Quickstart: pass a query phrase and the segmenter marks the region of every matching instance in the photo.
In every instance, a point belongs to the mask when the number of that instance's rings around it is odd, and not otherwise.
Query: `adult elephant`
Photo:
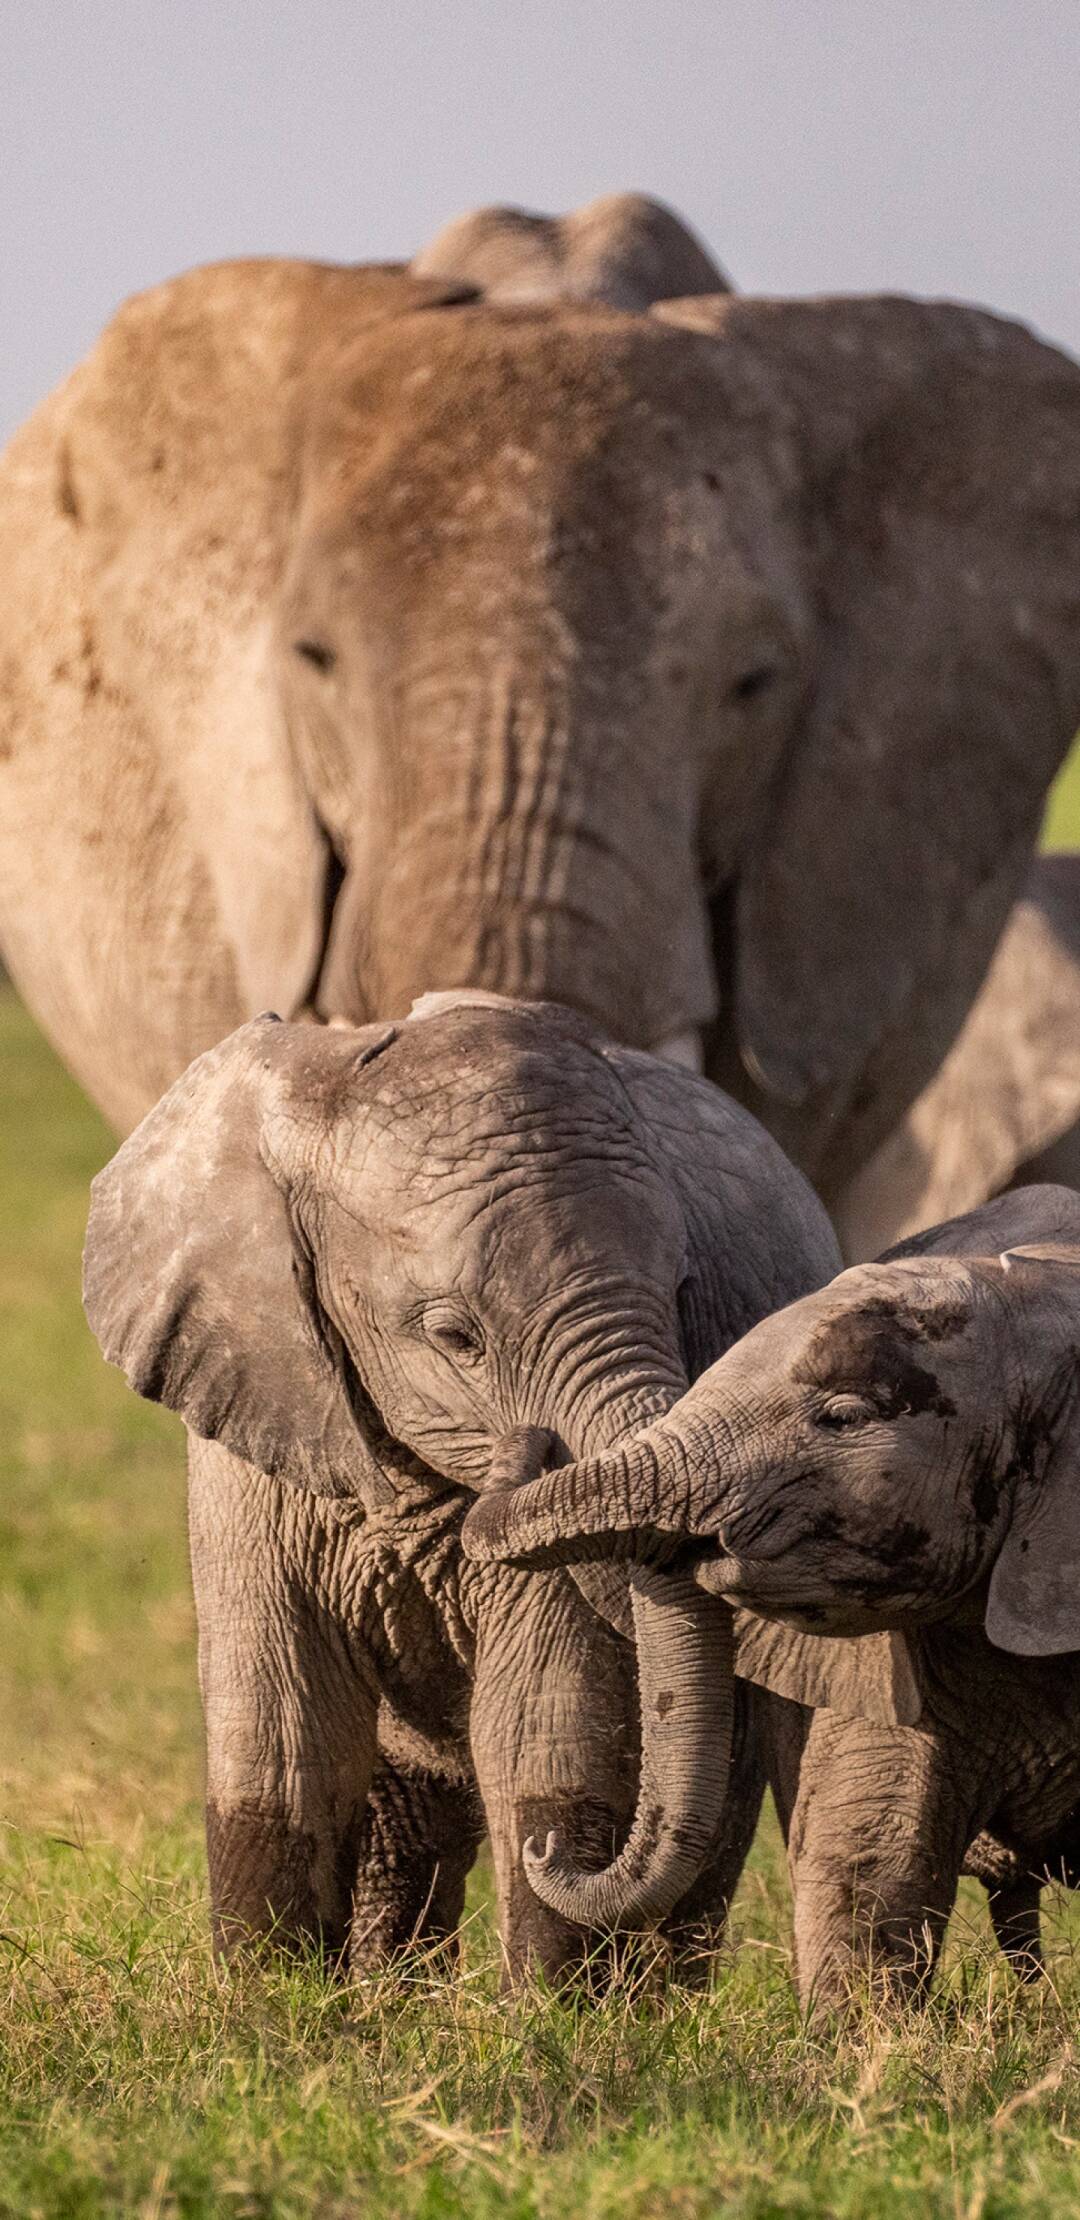
[[[1080,369],[1018,328],[977,311],[898,300],[763,302],[712,294],[631,313],[591,301],[512,306],[409,272],[264,261],[199,270],[134,300],[9,449],[0,494],[4,698],[0,771],[0,935],[15,979],[79,1076],[120,1128],[129,1127],[194,1054],[263,1006],[364,1018],[405,1009],[416,991],[467,984],[569,1002],[633,1045],[706,1035],[707,1069],[736,1085],[832,1199],[935,1070],[979,983],[1031,850],[1045,791],[1080,717]]]
[[[263,260],[194,271],[127,304],[82,366],[13,441],[0,479],[0,941],[16,982],[78,1076],[120,1129],[132,1126],[194,1055],[266,1005],[357,1020],[403,1012],[418,991],[467,985],[570,1003],[627,1043],[694,1053],[754,1105],[830,1197],[871,1151],[938,1063],[980,980],[1033,842],[1045,792],[1080,717],[1080,370],[1019,328],[975,311],[896,300],[761,302],[710,292],[636,311],[600,300],[489,301],[475,284],[405,271]],[[251,1552],[250,1474],[216,1447],[193,1471],[200,1626],[230,1624],[214,1568]],[[211,1710],[219,1659],[204,1638],[201,1668]],[[388,1789],[379,1824],[409,1834]]]

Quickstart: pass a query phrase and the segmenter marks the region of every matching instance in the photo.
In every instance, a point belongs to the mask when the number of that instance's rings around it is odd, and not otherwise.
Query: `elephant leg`
[[[634,1808],[637,1761],[636,1693],[633,1651],[589,1607],[567,1574],[559,1570],[537,1577],[504,1565],[486,1569],[476,1609],[477,1663],[470,1718],[471,1747],[492,1850],[506,1986],[513,1986],[532,1970],[554,1981],[594,1956],[600,1940],[545,1905],[532,1891],[521,1863],[523,1839],[556,1831],[583,1864],[605,1868],[628,1831]]]
[[[802,1762],[813,1713],[808,1707],[764,1689],[755,1689],[755,1719],[768,1782],[785,1846],[789,1841],[793,1814],[798,1793]]]
[[[1038,1870],[1025,1856],[996,1835],[991,1825],[979,1833],[965,1853],[963,1871],[979,1880],[985,1888],[991,1920],[998,1943],[1019,1979],[1029,1981],[1038,1978],[1043,1969],[1040,1933],[1041,1884],[1047,1875],[1045,1868]]]
[[[795,1905],[795,1965],[799,1998],[806,2009],[842,2004],[868,1975],[880,1988],[900,1997],[915,1995],[929,1983],[953,1904],[972,1817],[962,1757],[950,1752],[932,1735],[818,1711],[812,1717],[791,1824],[790,1857]]]
[[[461,1923],[467,1878],[483,1836],[484,1820],[474,1782],[442,1777],[424,1766],[379,1749],[361,1833],[354,1891],[350,1963],[352,1974],[377,1972],[394,1956],[412,1946],[445,1943],[452,1949]]]
[[[734,1722],[728,1792],[717,1841],[697,1881],[679,1902],[665,1925],[681,1981],[690,1987],[703,1983],[708,1975],[710,1956],[723,1939],[731,1903],[752,1843],[761,1807],[766,1779],[761,1717],[767,1699],[763,1691],[736,1679]]]
[[[374,1755],[378,1696],[372,1664],[335,1605],[352,1536],[309,1496],[268,1479],[220,1447],[192,1438],[189,1445],[189,1522],[207,1752],[207,1844],[215,1948],[226,1954],[249,1939],[268,1936],[285,1948],[311,1942],[337,1959],[348,1942],[354,1876]]]
[[[1018,1979],[1028,1982],[1038,1979],[1043,1971],[1040,1925],[1041,1884],[1036,1875],[1025,1875],[1012,1884],[988,1888],[988,1906],[996,1938]]]

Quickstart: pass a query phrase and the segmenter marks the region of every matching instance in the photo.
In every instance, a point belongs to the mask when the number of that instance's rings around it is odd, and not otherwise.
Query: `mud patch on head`
[[[794,1371],[795,1380],[830,1394],[854,1393],[868,1397],[885,1420],[928,1412],[940,1417],[956,1416],[956,1407],[923,1354],[923,1344],[943,1341],[962,1331],[971,1313],[961,1304],[939,1305],[932,1313],[915,1315],[903,1301],[876,1298],[822,1322]],[[926,1330],[926,1316],[934,1318],[935,1331]]]
[[[982,1466],[976,1474],[971,1491],[972,1510],[978,1523],[983,1526],[993,1524],[1004,1491],[1013,1485],[1020,1469],[1016,1459],[1008,1467],[999,1468],[991,1464]]]

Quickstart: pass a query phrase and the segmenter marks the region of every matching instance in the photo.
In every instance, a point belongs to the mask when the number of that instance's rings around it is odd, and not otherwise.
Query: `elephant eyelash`
[[[861,1396],[852,1394],[836,1396],[821,1406],[815,1414],[815,1423],[824,1428],[838,1431],[869,1423],[877,1416],[874,1406]]]
[[[316,639],[302,638],[293,643],[294,652],[307,661],[320,671],[326,673],[333,669],[336,659],[334,651],[326,644]]]
[[[442,1353],[465,1362],[477,1362],[485,1355],[485,1347],[482,1335],[470,1322],[459,1316],[428,1312],[419,1320],[424,1334]]]

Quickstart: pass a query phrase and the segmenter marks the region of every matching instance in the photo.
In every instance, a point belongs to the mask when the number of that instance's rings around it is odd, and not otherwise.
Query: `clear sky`
[[[2,213],[0,437],[65,373],[125,294],[191,263],[237,254],[277,252],[346,260],[404,256],[461,208],[498,198],[552,211],[627,185],[661,194],[693,222],[743,289],[776,292],[895,289],[973,299],[1021,316],[1080,353],[1080,0],[7,0],[0,75],[0,209]]]

